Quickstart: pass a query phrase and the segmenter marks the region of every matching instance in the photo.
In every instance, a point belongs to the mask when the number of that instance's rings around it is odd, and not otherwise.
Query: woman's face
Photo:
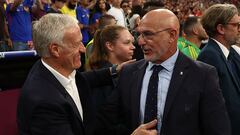
[[[99,3],[100,10],[101,9],[105,9],[106,8],[105,1],[104,0],[100,0]]]
[[[128,30],[122,30],[120,31],[119,32],[119,37],[115,42],[110,45],[111,46],[109,51],[110,51],[119,62],[124,62],[132,59],[135,47],[133,44],[134,40],[133,36],[131,34]]]

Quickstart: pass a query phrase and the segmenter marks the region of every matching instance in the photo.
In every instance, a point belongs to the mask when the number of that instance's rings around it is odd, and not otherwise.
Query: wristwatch
[[[112,76],[116,76],[118,74],[117,71],[117,67],[118,65],[117,64],[113,64],[111,68],[111,74]]]

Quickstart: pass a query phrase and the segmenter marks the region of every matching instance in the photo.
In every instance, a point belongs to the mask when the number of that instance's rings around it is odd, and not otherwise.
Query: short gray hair
[[[33,24],[33,43],[36,50],[39,56],[44,57],[50,57],[48,49],[49,44],[54,43],[59,44],[63,44],[63,42],[64,34],[67,28],[74,27],[78,26],[78,21],[74,18],[68,15],[60,14],[48,14],[44,16],[39,20],[34,23]]]
[[[233,17],[234,15],[238,14],[238,11],[235,5],[231,4],[215,4],[207,9],[203,15],[201,19],[201,24],[202,22],[203,27],[209,36],[209,37],[213,37],[217,34],[217,30],[216,28],[218,24],[222,24],[224,25],[228,23]]]

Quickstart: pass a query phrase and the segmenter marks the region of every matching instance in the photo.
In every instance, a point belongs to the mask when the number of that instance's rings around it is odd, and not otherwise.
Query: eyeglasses
[[[136,34],[139,40],[140,37],[141,35],[144,40],[151,40],[153,36],[161,32],[167,31],[172,29],[171,28],[168,28],[154,32],[149,31],[137,32],[137,34]]]
[[[232,25],[238,28],[239,30],[240,28],[240,22],[236,22],[238,23],[228,23],[225,25]]]

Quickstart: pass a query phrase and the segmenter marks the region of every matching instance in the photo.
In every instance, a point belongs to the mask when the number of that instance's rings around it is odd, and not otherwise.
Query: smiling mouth
[[[142,48],[143,53],[146,54],[150,52],[151,50],[150,49],[146,49]]]

